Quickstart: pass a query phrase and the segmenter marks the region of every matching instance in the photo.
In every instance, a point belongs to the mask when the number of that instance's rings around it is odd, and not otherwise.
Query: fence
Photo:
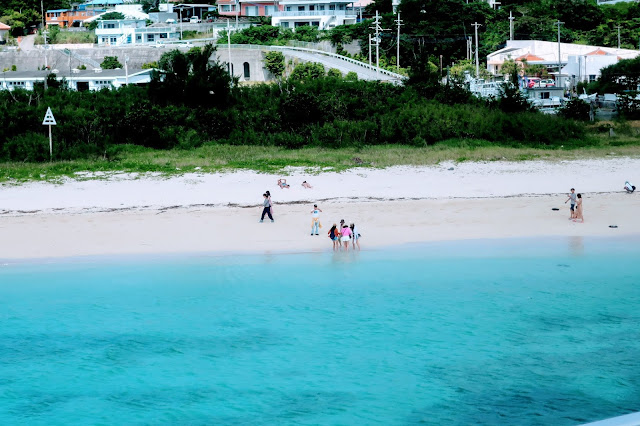
[[[373,72],[384,75],[389,80],[399,83],[403,82],[406,78],[405,76],[354,59],[331,52],[305,47],[285,46],[252,45],[250,44],[217,44],[220,50],[229,48],[234,49],[273,51],[299,51],[327,56],[353,64]],[[163,42],[162,45],[183,45],[190,46],[199,43],[214,42],[218,39],[196,39],[198,40],[178,41],[171,41]]]

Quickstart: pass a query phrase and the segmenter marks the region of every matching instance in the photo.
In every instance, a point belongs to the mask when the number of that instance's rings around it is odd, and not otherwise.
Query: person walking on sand
[[[570,220],[575,219],[576,216],[575,207],[577,200],[576,194],[574,188],[571,188],[571,192],[568,196],[567,201],[566,199],[565,204],[570,200],[571,200],[570,207]]]
[[[357,249],[360,250],[360,245],[359,241],[360,235],[358,229],[353,222],[352,224],[351,222],[350,229],[352,233],[352,248],[355,250],[357,244]]]
[[[576,210],[574,222],[581,221],[579,222],[584,223],[583,210],[583,200],[581,194],[577,194],[577,197]]]
[[[315,230],[315,235],[319,235],[319,230],[322,226],[319,220],[319,213],[323,211],[322,210],[318,208],[317,204],[314,204],[314,208],[311,212],[312,216],[311,227],[311,235],[313,236]]]
[[[266,192],[263,195],[264,200],[263,201],[263,206],[262,204],[263,209],[260,221],[258,222],[262,223],[266,214],[270,218],[272,223],[274,220],[271,211],[271,204],[268,196]]]
[[[351,230],[347,224],[344,224],[341,230],[341,241],[343,244],[345,252],[346,251],[348,251],[350,242],[351,240]]]
[[[273,215],[274,213],[272,200],[271,195],[269,190],[266,190],[265,192],[267,196],[269,202],[270,210],[271,214]]]
[[[334,251],[339,249],[340,245],[339,238],[339,232],[336,224],[334,223],[328,233],[329,238],[332,240],[333,244],[333,249]]]

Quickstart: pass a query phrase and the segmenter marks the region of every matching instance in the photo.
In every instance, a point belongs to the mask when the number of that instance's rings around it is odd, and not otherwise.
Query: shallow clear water
[[[0,424],[415,424],[574,424],[640,410],[640,277],[638,240],[575,239],[490,241],[439,243],[357,253],[274,254],[270,255],[102,258],[10,263],[0,267]]]

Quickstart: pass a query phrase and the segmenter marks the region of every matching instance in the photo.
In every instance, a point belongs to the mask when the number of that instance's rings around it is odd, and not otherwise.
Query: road
[[[317,62],[323,64],[326,69],[335,68],[339,70],[344,74],[352,71],[357,73],[360,80],[368,80],[395,81],[396,79],[388,75],[380,73],[378,76],[375,71],[356,64],[351,63],[341,59],[321,54],[293,49],[283,49],[282,52],[287,55],[296,57],[305,62]]]

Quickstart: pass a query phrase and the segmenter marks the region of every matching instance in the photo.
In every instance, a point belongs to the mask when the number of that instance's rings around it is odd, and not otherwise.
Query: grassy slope
[[[0,164],[0,182],[42,180],[56,180],[64,176],[73,176],[77,172],[87,171],[92,172],[158,172],[168,176],[194,171],[211,172],[240,169],[247,169],[262,172],[287,173],[282,170],[288,166],[307,168],[310,173],[320,173],[322,169],[338,171],[354,167],[386,167],[398,165],[432,165],[447,161],[518,161],[538,159],[551,160],[562,160],[621,156],[640,157],[640,139],[633,137],[596,136],[589,147],[560,149],[517,148],[494,146],[482,141],[454,140],[423,148],[396,146],[378,146],[359,149],[343,149],[333,150],[314,148],[291,150],[273,147],[210,145],[191,150],[178,150],[160,151],[133,146],[123,146],[112,160],[83,160],[46,163],[18,163]]]

